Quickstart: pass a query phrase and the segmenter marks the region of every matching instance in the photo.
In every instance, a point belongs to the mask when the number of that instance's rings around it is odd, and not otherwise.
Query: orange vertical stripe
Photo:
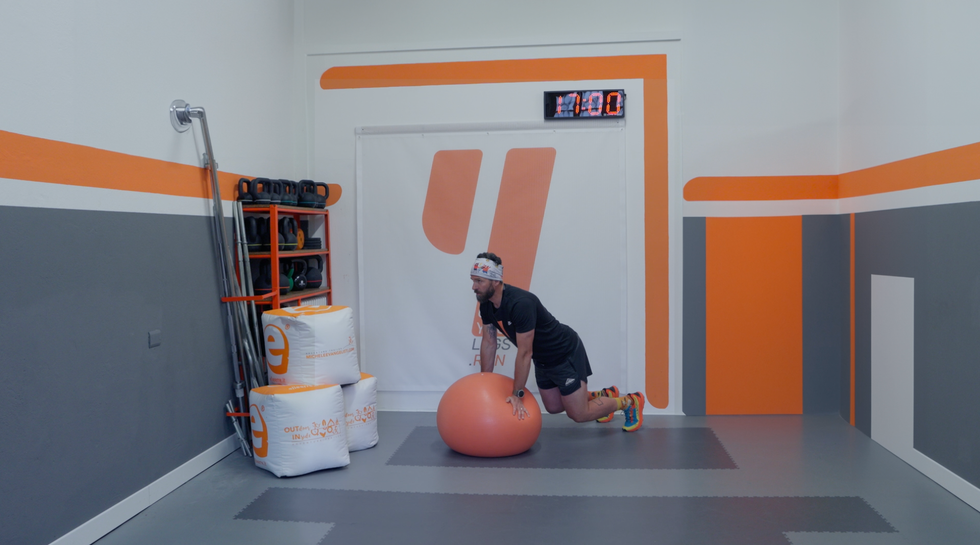
[[[856,358],[855,341],[856,337],[855,330],[855,310],[856,306],[855,295],[855,216],[852,212],[850,215],[850,425],[855,426],[855,394]]]
[[[644,189],[645,239],[645,288],[646,326],[645,349],[647,360],[645,386],[648,401],[656,408],[667,408],[669,401],[669,339],[667,334],[670,329],[669,285],[669,209],[664,187],[656,185],[668,181],[667,83],[665,78],[644,81],[645,110],[644,117],[645,160],[646,180]]]
[[[802,217],[739,218],[706,218],[706,410],[708,414],[801,414],[802,407]]]
[[[449,254],[458,255],[464,251],[469,224],[472,211],[483,152],[479,150],[444,150],[436,153],[433,160],[422,217],[423,230],[431,243],[438,249]]]

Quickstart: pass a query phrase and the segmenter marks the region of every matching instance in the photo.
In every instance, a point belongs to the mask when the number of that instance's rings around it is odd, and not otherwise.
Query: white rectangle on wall
[[[914,448],[914,278],[871,275],[871,433],[872,439],[974,508],[980,511],[980,489]]]
[[[872,438],[896,454],[913,448],[914,392],[914,278],[871,275],[871,423]]]

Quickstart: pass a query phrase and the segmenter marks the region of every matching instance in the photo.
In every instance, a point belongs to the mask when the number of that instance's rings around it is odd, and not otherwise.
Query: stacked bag
[[[377,378],[359,371],[354,334],[353,311],[346,306],[298,306],[266,311],[262,317],[265,349],[270,385],[251,390],[249,404],[255,464],[279,477],[300,475],[318,470],[347,466],[350,462],[349,452],[373,447],[378,441],[376,414]]]

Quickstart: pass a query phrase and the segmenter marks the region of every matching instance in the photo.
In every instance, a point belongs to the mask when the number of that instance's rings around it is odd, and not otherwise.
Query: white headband
[[[502,281],[503,273],[503,266],[497,264],[493,261],[485,258],[478,258],[475,262],[471,271],[471,275],[497,281]]]

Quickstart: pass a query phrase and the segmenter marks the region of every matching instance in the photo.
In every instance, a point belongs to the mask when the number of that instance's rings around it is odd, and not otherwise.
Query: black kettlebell
[[[270,180],[266,178],[255,178],[251,184],[251,190],[253,194],[253,203],[257,205],[266,205],[270,204],[270,200],[271,198],[269,184]]]
[[[329,187],[327,183],[321,182],[315,182],[317,194],[317,207],[322,209],[326,207],[326,203],[329,198]],[[319,189],[322,187],[325,193],[322,195],[319,194]]]
[[[305,290],[308,286],[308,280],[305,274],[307,270],[307,266],[305,261],[301,259],[292,260],[293,272],[292,276],[294,289],[297,290]]]
[[[284,251],[287,247],[286,235],[284,234],[282,226],[282,222],[280,219],[279,226],[277,232],[277,243],[279,251]],[[271,218],[266,218],[266,224],[268,227],[269,234],[268,238],[270,239],[270,251],[271,249]]]
[[[270,204],[275,205],[282,204],[282,186],[280,182],[273,180],[268,180],[267,183],[268,189],[270,196]]]
[[[271,260],[261,260],[258,265],[259,275],[253,275],[253,287],[256,295],[264,295],[272,291],[271,278]]]
[[[252,181],[243,177],[238,182],[238,196],[237,200],[245,205],[253,204],[254,201]]]
[[[258,238],[260,246],[259,251],[267,252],[271,250],[269,227],[269,219],[266,217],[258,217],[257,222]]]
[[[286,269],[288,261],[281,261],[279,265],[280,273],[280,295],[284,295],[293,289],[292,267]]]
[[[323,279],[320,269],[322,265],[322,260],[321,256],[317,255],[306,258],[308,266],[306,272],[307,287],[313,289],[318,289],[322,285]],[[309,260],[316,260],[316,265],[309,264]]]
[[[284,236],[284,249],[281,245],[280,249],[288,251],[296,250],[297,244],[296,221],[290,217],[284,217],[279,220],[279,232]]]
[[[292,206],[298,206],[298,184],[292,180],[280,179],[279,182],[283,185],[282,202],[283,205]]]
[[[245,226],[245,237],[248,251],[250,253],[259,251],[262,247],[262,241],[260,237],[260,219],[254,216],[250,216],[245,218],[244,222]]]
[[[299,200],[298,202],[299,206],[313,208],[317,207],[318,201],[317,189],[314,181],[309,180],[300,180],[299,185]]]

